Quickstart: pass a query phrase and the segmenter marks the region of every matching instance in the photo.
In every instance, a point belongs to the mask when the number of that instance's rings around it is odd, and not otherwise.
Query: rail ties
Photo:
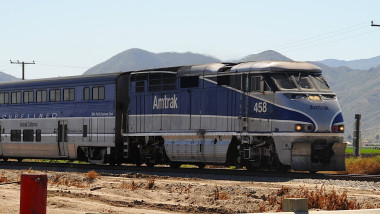
[[[321,173],[311,174],[307,172],[287,172],[265,171],[254,171],[254,172],[241,169],[237,169],[233,170],[224,168],[201,169],[195,168],[178,168],[174,169],[167,166],[147,167],[140,167],[129,165],[115,166],[103,165],[85,164],[63,163],[52,163],[30,162],[26,162],[6,161],[8,162],[0,161],[0,169],[11,169],[26,170],[30,169],[35,170],[45,170],[61,172],[86,172],[90,170],[95,170],[101,173],[117,176],[127,173],[141,173],[160,176],[185,177],[201,177],[207,179],[215,179],[215,175],[219,175],[217,179],[226,180],[257,180],[257,179],[270,177],[279,182],[296,179],[309,179],[332,180],[363,181],[369,181],[380,182],[380,175],[370,175],[348,174],[337,174]]]

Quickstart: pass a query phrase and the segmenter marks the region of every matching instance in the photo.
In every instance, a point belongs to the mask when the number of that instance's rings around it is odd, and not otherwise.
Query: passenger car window
[[[50,102],[60,102],[61,100],[61,90],[59,89],[51,89],[50,92]]]
[[[11,102],[12,104],[16,104],[21,103],[21,92],[12,92],[11,95]]]
[[[34,130],[30,129],[24,129],[23,132],[23,141],[26,142],[33,142],[34,140]]]
[[[92,99],[95,100],[104,100],[105,98],[105,90],[104,86],[99,86],[101,87],[93,87],[92,90]]]
[[[47,94],[46,90],[37,90],[36,93],[36,102],[38,103],[42,103],[47,101]]]
[[[32,91],[24,91],[23,94],[24,103],[33,103],[34,101],[34,92]]]
[[[9,104],[9,93],[7,92],[4,92],[0,93],[0,104]]]
[[[21,130],[11,130],[11,141],[13,141],[20,142],[21,140]]]
[[[74,101],[75,99],[75,89],[73,88],[69,88],[71,89],[65,89],[63,90],[64,98],[63,96],[64,100],[65,101]]]

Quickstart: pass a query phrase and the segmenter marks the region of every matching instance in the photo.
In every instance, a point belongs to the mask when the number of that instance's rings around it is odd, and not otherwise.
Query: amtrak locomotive
[[[207,164],[214,164],[244,166],[248,169],[264,168],[274,168],[310,171],[345,170],[345,145],[343,141],[344,126],[341,110],[336,97],[323,77],[321,69],[314,65],[302,62],[289,62],[263,61],[262,62],[228,63],[220,63],[162,68],[119,73],[0,83],[0,155],[5,161],[9,158],[15,158],[20,161],[25,158],[84,160],[93,163],[108,163],[113,164],[131,163],[150,166],[157,164],[168,164],[172,167],[178,167],[184,163],[194,164],[202,168]]]

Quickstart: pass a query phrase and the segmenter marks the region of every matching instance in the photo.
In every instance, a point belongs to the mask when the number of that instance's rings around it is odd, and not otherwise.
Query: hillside
[[[341,67],[343,66],[348,67],[352,69],[367,70],[377,66],[380,64],[380,56],[379,56],[367,59],[365,59],[353,60],[349,61],[333,59],[327,59],[319,62],[324,64],[330,67]]]
[[[186,53],[175,53],[171,52],[159,53],[158,54],[139,49],[133,48],[120,53],[112,57],[108,60],[97,65],[87,70],[84,74],[86,75],[90,74],[107,73],[126,71],[138,70],[161,67],[165,67],[196,64],[201,64],[221,61],[212,57],[188,52]]]
[[[275,61],[294,61],[289,58],[277,52],[272,50],[268,50],[257,54],[252,54],[245,57],[240,60],[241,62],[250,61],[268,61],[266,60]]]
[[[356,70],[347,68],[339,70],[335,70],[334,78],[328,78],[332,88],[337,95],[343,111],[346,127],[346,136],[352,135],[354,120],[354,114],[362,114],[362,135],[364,140],[368,139],[373,140],[377,134],[380,134],[380,110],[378,107],[380,104],[380,65],[375,68],[368,70]]]
[[[0,73],[0,82],[7,82],[19,80],[19,79],[11,75],[1,72]]]

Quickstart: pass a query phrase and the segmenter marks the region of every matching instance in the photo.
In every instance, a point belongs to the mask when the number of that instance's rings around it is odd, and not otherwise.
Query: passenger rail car
[[[264,167],[312,171],[327,170],[345,170],[343,134],[344,130],[343,118],[336,96],[331,90],[323,77],[320,68],[309,63],[264,61],[263,62],[229,63],[215,63],[200,65],[169,67],[122,73],[14,82],[0,84],[1,145],[0,152],[3,159],[14,158],[82,159],[95,163],[119,164],[124,163],[145,164],[149,166],[162,163],[177,167],[184,163],[197,164],[201,169],[207,164],[236,165],[252,169]]]

